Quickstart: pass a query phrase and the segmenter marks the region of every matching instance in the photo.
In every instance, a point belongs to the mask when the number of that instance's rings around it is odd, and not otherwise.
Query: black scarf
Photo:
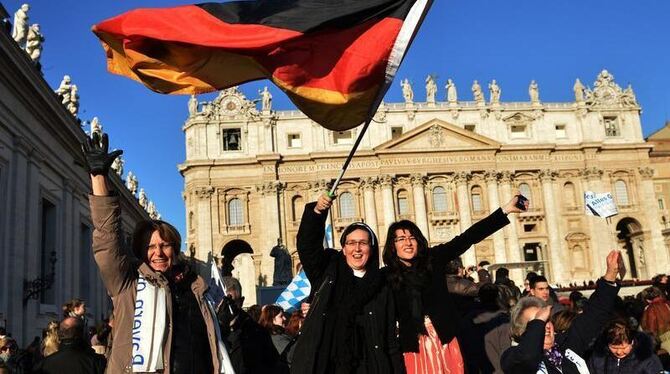
[[[356,326],[356,316],[362,314],[364,306],[377,295],[383,284],[383,280],[376,261],[371,258],[368,264],[366,274],[356,283],[353,271],[347,264],[344,256],[339,253],[337,263],[337,280],[334,291],[334,296],[331,304],[335,312],[333,316],[334,320],[334,337],[331,349],[330,361],[336,364],[334,372],[349,374],[359,363],[364,348],[362,339]]]
[[[420,272],[413,266],[409,266],[400,268],[401,274],[399,288],[400,294],[396,304],[400,315],[404,317],[410,324],[412,330],[420,333],[427,334],[425,329],[424,318],[425,312],[423,309],[423,292],[429,287],[430,277],[427,271]]]

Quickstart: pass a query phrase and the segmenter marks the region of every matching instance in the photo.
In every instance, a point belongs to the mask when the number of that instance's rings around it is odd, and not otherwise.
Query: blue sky
[[[470,99],[470,86],[474,78],[483,83],[496,79],[502,89],[502,101],[528,101],[528,83],[534,79],[539,83],[541,101],[572,101],[575,77],[590,86],[601,69],[608,69],[622,87],[631,82],[642,107],[643,132],[646,136],[663,125],[670,109],[670,37],[666,26],[670,3],[665,0],[630,1],[582,0],[545,1],[529,0],[436,0],[396,77],[413,80],[419,101],[424,97],[423,82],[427,74],[437,74],[440,88],[438,97],[445,98],[444,85],[447,78],[452,78],[458,87],[461,98]],[[30,3],[30,23],[39,23],[46,38],[42,59],[44,77],[52,87],[57,87],[64,74],[69,74],[78,86],[81,99],[80,118],[87,120],[98,115],[114,147],[124,149],[125,171],[132,170],[165,219],[173,223],[183,232],[186,225],[182,196],[183,180],[176,167],[184,160],[184,141],[181,129],[187,113],[187,97],[155,94],[134,81],[107,73],[102,48],[90,29],[94,23],[134,8],[171,6],[191,3],[177,0],[113,1],[36,0]],[[292,105],[280,91],[271,86],[274,109],[291,109]],[[270,84],[266,81],[247,84],[240,89],[253,98],[259,88]],[[401,101],[400,87],[396,81],[386,98],[388,102]],[[11,15],[24,1],[1,2]]]

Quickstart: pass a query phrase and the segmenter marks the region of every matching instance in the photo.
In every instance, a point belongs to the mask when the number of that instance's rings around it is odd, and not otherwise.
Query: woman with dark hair
[[[403,220],[391,224],[388,230],[383,256],[386,266],[384,270],[395,297],[399,327],[400,348],[404,354],[405,367],[408,373],[463,373],[464,365],[459,346],[455,338],[459,325],[459,316],[444,279],[445,268],[448,262],[457,258],[469,248],[497,231],[509,223],[507,214],[522,212],[516,205],[519,197],[515,196],[511,201],[448,242],[430,248],[427,239],[413,221]]]
[[[651,337],[641,332],[636,331],[623,319],[615,319],[608,324],[600,340],[596,345],[588,363],[588,368],[591,374],[624,373],[653,374],[664,372],[659,358],[655,355],[653,341]]]
[[[286,333],[284,325],[286,320],[283,309],[277,305],[270,304],[263,306],[259,320],[259,324],[269,332],[273,343],[278,353],[282,355],[292,338]]]
[[[290,371],[295,374],[358,373],[375,374],[400,373],[404,370],[396,336],[395,311],[392,294],[386,285],[379,267],[378,244],[376,236],[369,226],[361,222],[352,223],[344,229],[340,237],[341,251],[324,247],[323,242],[326,218],[332,202],[330,197],[322,195],[316,203],[309,203],[305,207],[297,237],[297,250],[306,275],[312,286],[312,297],[308,313],[295,346],[295,356]]]

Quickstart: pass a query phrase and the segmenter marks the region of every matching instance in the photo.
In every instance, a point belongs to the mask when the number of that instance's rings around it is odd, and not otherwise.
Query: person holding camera
[[[511,201],[448,242],[430,248],[426,238],[414,222],[406,220],[398,221],[389,226],[383,253],[383,258],[386,265],[384,272],[395,297],[399,330],[400,347],[403,353],[407,373],[463,373],[464,365],[459,346],[455,337],[458,332],[460,318],[452,296],[447,287],[444,276],[448,263],[456,259],[475,244],[491,235],[509,223],[508,214],[520,212],[528,208],[528,201],[518,194]]]

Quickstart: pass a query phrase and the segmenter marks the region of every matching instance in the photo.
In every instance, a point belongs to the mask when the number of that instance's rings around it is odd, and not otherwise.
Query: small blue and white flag
[[[311,286],[303,269],[301,270],[292,280],[285,290],[280,294],[275,303],[284,309],[285,312],[290,313],[297,310],[302,300],[306,298],[310,294]]]

